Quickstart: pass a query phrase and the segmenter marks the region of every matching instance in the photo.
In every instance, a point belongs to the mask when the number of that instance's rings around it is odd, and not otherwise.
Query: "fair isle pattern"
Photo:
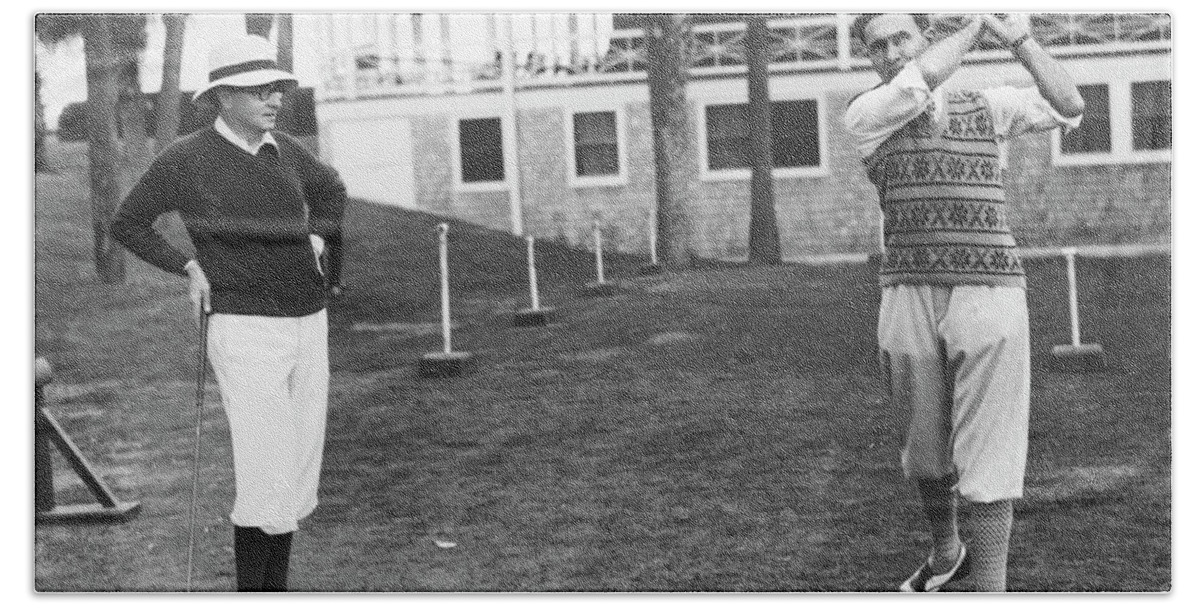
[[[1012,274],[1022,274],[1023,270],[1019,259],[1010,247],[988,247],[966,244],[958,245],[922,245],[899,248],[889,248],[885,260],[885,267],[897,273],[959,274],[965,272]]]
[[[945,119],[936,124],[927,112],[898,130],[865,160],[870,178],[878,189],[884,218],[886,252],[880,270],[880,284],[978,284],[1000,286],[1024,286],[1024,273],[1006,217],[1003,177],[991,113],[984,97],[977,92],[947,93]]]
[[[927,201],[898,201],[884,208],[886,226],[891,227],[891,233],[903,233],[917,231],[944,230],[951,229],[960,231],[975,232],[1004,233],[1006,229],[1003,205],[990,201],[954,200],[938,204]]]
[[[984,184],[999,182],[1002,177],[998,158],[991,156],[973,156],[932,151],[920,151],[909,153],[897,153],[895,158],[887,166],[887,178],[892,185],[905,185],[949,182],[967,185]]]

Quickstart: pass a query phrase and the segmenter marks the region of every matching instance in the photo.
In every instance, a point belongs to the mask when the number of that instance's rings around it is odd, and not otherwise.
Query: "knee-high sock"
[[[1013,520],[1013,504],[1011,499],[987,503],[964,502],[960,511],[961,527],[967,543],[970,573],[955,587],[964,591],[1001,592],[1006,590],[1008,548]]]
[[[271,535],[256,527],[247,527],[235,526],[235,562],[238,591],[286,591],[289,562],[293,533]]]
[[[265,569],[263,584],[263,591],[286,591],[289,564],[293,533],[268,535],[268,542],[269,556]]]
[[[957,521],[957,496],[954,490],[954,480],[953,476],[934,479],[918,479],[917,483],[933,541],[935,554],[944,557],[955,555],[960,541]]]
[[[258,527],[251,527],[235,526],[234,533],[234,544],[236,579],[237,591],[262,591],[267,564],[270,558],[270,553],[268,545],[268,535]]]

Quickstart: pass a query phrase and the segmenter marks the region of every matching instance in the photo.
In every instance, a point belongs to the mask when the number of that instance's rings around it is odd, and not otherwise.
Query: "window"
[[[1168,61],[1162,65],[1147,63],[1125,72],[1113,71],[1107,81],[1086,83],[1078,87],[1087,107],[1079,127],[1069,131],[1058,129],[1052,130],[1052,163],[1056,166],[1076,166],[1172,162],[1172,84]]]
[[[820,146],[818,126],[818,110],[815,100],[778,101],[772,103],[772,146],[774,166],[782,167],[820,166]]]
[[[1086,109],[1079,127],[1061,136],[1061,150],[1062,154],[1108,153],[1112,151],[1111,132],[1111,123],[1109,107],[1109,92],[1107,84],[1079,85],[1080,93],[1084,100]]]
[[[621,172],[616,113],[609,111],[577,113],[573,115],[575,177],[585,177],[614,176]]]
[[[749,142],[747,134],[748,124],[747,104],[728,104],[707,107],[705,120],[707,135],[708,168],[712,170],[750,167],[748,155]]]
[[[581,105],[564,107],[563,121],[565,126],[562,131],[567,184],[571,188],[622,186],[628,183],[628,161],[626,147],[627,118],[621,101],[605,100],[581,101]]]
[[[495,118],[460,119],[458,128],[461,168],[461,181],[465,184],[492,182],[504,182],[505,176],[503,142],[500,118]]]
[[[773,166],[779,168],[812,168],[821,166],[821,145],[818,104],[816,100],[789,100],[771,102],[771,109]],[[714,105],[706,106],[704,118],[706,139],[707,169],[713,171],[750,168],[748,103]]]
[[[1132,108],[1132,126],[1133,146],[1134,150],[1165,150],[1171,148],[1172,138],[1171,81],[1150,81],[1148,82],[1135,82],[1131,84]]]

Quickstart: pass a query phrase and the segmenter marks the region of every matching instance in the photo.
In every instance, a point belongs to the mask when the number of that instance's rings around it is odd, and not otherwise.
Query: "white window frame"
[[[505,131],[509,126],[505,117],[496,113],[481,112],[453,115],[449,122],[449,140],[452,146],[451,151],[454,190],[458,192],[498,192],[510,190],[512,181],[512,173],[508,157],[511,151],[506,149],[507,142],[504,136]],[[461,153],[460,126],[461,121],[478,119],[498,119],[500,123],[502,162],[504,169],[504,180],[481,182],[465,182],[463,177]]]
[[[1159,78],[1152,77],[1136,78],[1131,78],[1127,84],[1125,92],[1128,98],[1128,113],[1127,117],[1129,138],[1129,151],[1131,159],[1135,162],[1151,163],[1156,162],[1171,162],[1176,139],[1174,135],[1175,125],[1175,117],[1172,111],[1172,131],[1171,146],[1165,149],[1155,150],[1138,150],[1133,147],[1133,108],[1132,93],[1133,85],[1137,83],[1143,83],[1165,81],[1170,82],[1172,86],[1172,98],[1174,94],[1174,86],[1173,79],[1169,76]]]
[[[1146,74],[1141,76],[1130,76],[1102,81],[1079,82],[1078,85],[1108,85],[1111,152],[1065,154],[1061,151],[1062,129],[1053,129],[1051,139],[1052,166],[1087,166],[1121,164],[1143,164],[1171,162],[1173,157],[1174,137],[1171,148],[1163,150],[1134,150],[1133,145],[1132,87],[1135,82],[1172,81],[1171,75]]]
[[[743,90],[740,95],[705,97],[696,103],[696,118],[699,167],[699,176],[702,181],[724,181],[751,180],[752,169],[748,168],[714,170],[709,168],[706,115],[708,107],[712,106],[749,103],[746,95]],[[812,100],[816,102],[820,165],[809,167],[774,167],[771,174],[774,179],[826,177],[830,174],[829,144],[826,97],[824,93],[809,96],[799,95],[791,95],[771,98],[771,102],[803,101]]]
[[[609,103],[592,105],[572,105],[563,108],[564,124],[564,143],[567,161],[567,184],[573,188],[582,188],[628,185],[627,126],[626,110],[623,105]],[[616,175],[594,176],[578,176],[576,172],[576,156],[574,118],[575,114],[612,112],[615,116],[618,162],[618,171]]]

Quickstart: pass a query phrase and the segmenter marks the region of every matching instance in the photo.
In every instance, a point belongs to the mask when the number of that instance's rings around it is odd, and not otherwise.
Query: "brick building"
[[[495,229],[582,245],[589,242],[593,222],[599,222],[607,243],[629,253],[650,251],[655,189],[644,37],[631,16],[617,15],[600,60],[543,45],[512,63],[497,60],[472,66],[465,79],[426,66],[444,66],[456,42],[449,34],[413,46],[411,34],[450,22],[447,15],[331,15],[323,28],[329,53],[316,94],[322,154],[343,173],[353,196],[459,218]],[[1083,126],[1068,135],[1046,134],[1021,138],[1010,148],[1010,222],[1023,247],[1098,244],[1170,244],[1171,227],[1171,19],[1164,14],[1034,14],[1031,21],[1034,36],[1075,76],[1089,107]],[[875,251],[879,245],[879,212],[875,193],[840,122],[849,98],[879,82],[859,44],[849,37],[850,14],[807,14],[773,18],[769,92],[773,107],[775,201],[784,260]],[[732,16],[704,15],[693,28],[694,61],[686,94],[694,117],[695,249],[705,257],[737,260],[746,257],[749,219],[750,173],[745,153],[747,88],[742,21]],[[1033,82],[1008,52],[984,41],[949,83],[960,88]],[[563,30],[578,38],[580,27],[573,16]]]

